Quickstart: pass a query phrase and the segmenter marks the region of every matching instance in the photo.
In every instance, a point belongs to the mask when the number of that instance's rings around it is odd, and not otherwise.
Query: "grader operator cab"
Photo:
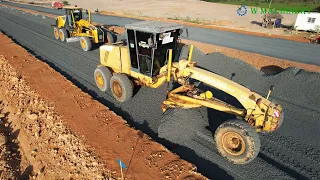
[[[114,43],[114,39],[111,32],[107,31],[103,26],[95,26],[91,24],[91,15],[89,10],[86,10],[86,13],[83,13],[83,9],[79,7],[71,7],[68,6],[64,7],[65,11],[65,15],[57,17],[54,25],[52,25],[54,28],[54,35],[57,40],[72,42],[80,41],[81,48],[85,51],[90,51],[94,42],[96,44],[101,43]],[[87,19],[83,18],[87,15]]]
[[[179,24],[154,21],[143,21],[126,25],[127,40],[111,45],[104,45],[100,47],[100,64],[94,72],[94,77],[97,87],[102,91],[106,91],[110,89],[115,99],[120,102],[128,101],[133,95],[133,90],[136,85],[146,86],[152,88],[157,88],[172,80],[181,85],[167,93],[167,98],[161,105],[163,112],[170,108],[197,108],[203,106],[234,115],[242,119],[229,120],[220,125],[215,132],[214,138],[216,143],[216,147],[221,155],[230,161],[236,164],[245,164],[253,160],[258,154],[260,150],[260,139],[257,132],[270,132],[276,130],[281,124],[283,120],[283,114],[281,105],[270,102],[268,99],[272,89],[270,89],[267,97],[265,98],[247,88],[228,79],[198,67],[196,63],[192,61],[192,56],[193,46],[191,46],[188,59],[179,59],[177,51],[181,35],[185,27]],[[201,82],[211,87],[225,92],[236,98],[243,105],[243,109],[235,107],[218,99],[209,91],[203,91],[196,86],[197,82]],[[198,81],[195,83],[191,83],[190,79]],[[176,58],[175,63],[171,60]]]

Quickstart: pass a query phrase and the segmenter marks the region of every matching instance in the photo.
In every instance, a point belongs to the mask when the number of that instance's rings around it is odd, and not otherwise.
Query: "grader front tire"
[[[54,36],[56,40],[59,40],[60,36],[59,35],[59,28],[55,27],[54,28]]]
[[[80,42],[81,48],[85,51],[90,51],[92,47],[92,43],[90,39],[87,37],[82,37],[80,38]]]
[[[260,150],[260,140],[259,136],[254,128],[250,126],[247,122],[239,120],[230,120],[220,125],[217,129],[215,133],[215,138],[216,146],[221,156],[225,158],[231,162],[235,164],[246,164],[254,160],[257,156]]]

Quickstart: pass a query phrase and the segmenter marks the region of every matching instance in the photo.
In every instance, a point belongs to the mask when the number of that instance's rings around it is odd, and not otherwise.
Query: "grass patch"
[[[182,17],[177,15],[171,18],[167,18],[169,19],[176,20],[180,20],[184,22],[188,22],[198,24],[208,24],[210,23],[206,20],[204,20],[197,18],[192,18],[188,16],[186,17]]]
[[[62,5],[69,5],[69,3],[70,2],[66,1],[61,2],[64,4]]]
[[[279,9],[284,8],[293,8],[304,9],[310,7],[311,7],[315,9],[318,7],[320,7],[320,1],[316,0],[304,0],[300,1],[288,0],[273,0],[271,6],[271,8]],[[257,7],[268,8],[270,0],[201,0],[203,1],[210,2],[227,4],[240,5],[253,6]]]

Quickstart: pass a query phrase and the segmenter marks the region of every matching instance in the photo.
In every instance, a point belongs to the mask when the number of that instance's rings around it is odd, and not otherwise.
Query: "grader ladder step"
[[[71,37],[73,38],[68,38],[66,39],[67,43],[72,42],[76,42],[80,41],[80,37]]]

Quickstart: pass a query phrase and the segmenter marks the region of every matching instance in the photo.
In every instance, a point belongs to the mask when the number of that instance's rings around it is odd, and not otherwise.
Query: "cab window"
[[[152,75],[152,71],[153,51],[154,50],[150,43],[154,36],[152,33],[148,33],[139,31],[136,31],[137,44],[138,54],[139,65],[140,69],[140,73],[151,76]]]

